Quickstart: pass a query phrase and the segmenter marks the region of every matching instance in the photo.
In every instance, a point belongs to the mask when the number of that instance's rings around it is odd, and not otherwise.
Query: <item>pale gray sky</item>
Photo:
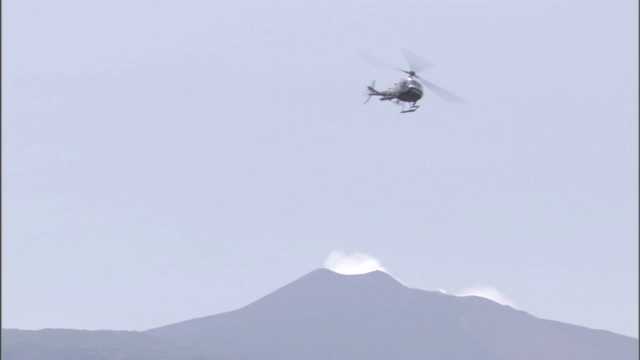
[[[459,294],[482,289],[495,292],[531,315],[638,337],[638,1],[270,1],[21,1],[3,2],[2,23],[2,328],[57,328],[139,330],[236,309],[323,265],[332,253],[368,255],[407,286]],[[379,87],[391,86],[403,73],[372,66],[357,54],[361,50],[398,67],[406,67],[403,48],[425,57],[436,65],[420,75],[467,99],[467,104],[449,104],[427,92],[418,112],[400,115],[398,106],[373,99],[363,106],[365,87],[375,78]]]

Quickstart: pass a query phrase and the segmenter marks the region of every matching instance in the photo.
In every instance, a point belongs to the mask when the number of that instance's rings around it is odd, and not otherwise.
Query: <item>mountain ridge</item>
[[[325,359],[366,357],[370,359],[420,359],[425,358],[454,359],[471,358],[480,360],[533,359],[570,359],[599,360],[605,358],[627,359],[637,358],[637,342],[616,334],[609,335],[590,329],[537,318],[523,311],[476,296],[462,297],[406,287],[388,274],[378,271],[357,275],[343,275],[324,269],[317,269],[253,302],[246,306],[230,312],[199,318],[148,330],[145,333],[187,344],[222,359]]]

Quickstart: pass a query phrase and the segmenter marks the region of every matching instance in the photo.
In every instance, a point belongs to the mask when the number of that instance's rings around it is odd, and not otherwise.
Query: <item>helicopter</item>
[[[415,54],[403,49],[405,57],[409,66],[409,70],[400,69],[389,65],[371,56],[361,52],[362,56],[373,65],[396,70],[406,73],[409,76],[401,79],[392,86],[386,90],[375,90],[375,79],[370,86],[367,86],[367,100],[363,103],[365,104],[374,96],[379,96],[381,101],[391,101],[403,107],[401,113],[407,113],[416,111],[419,107],[416,102],[423,97],[425,87],[433,92],[442,99],[449,102],[460,103],[465,102],[464,99],[432,83],[417,75],[417,72],[433,66],[431,63]],[[405,103],[411,103],[409,109],[405,110]]]

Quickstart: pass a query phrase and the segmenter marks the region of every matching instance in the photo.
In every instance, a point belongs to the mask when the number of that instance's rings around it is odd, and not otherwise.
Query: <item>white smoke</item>
[[[338,273],[347,275],[362,274],[378,270],[380,271],[387,272],[378,259],[367,254],[357,252],[347,255],[340,251],[332,251],[325,260],[324,267]]]
[[[492,287],[483,285],[477,285],[475,286],[469,287],[461,290],[454,295],[459,296],[477,296],[489,299],[500,304],[510,306],[517,309],[516,303],[498,290]]]

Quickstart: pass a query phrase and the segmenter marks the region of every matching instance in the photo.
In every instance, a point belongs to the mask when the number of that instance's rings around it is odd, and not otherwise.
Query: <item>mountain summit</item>
[[[186,321],[149,330],[144,333],[188,346],[208,354],[217,359],[265,360],[392,359],[460,359],[493,360],[522,359],[567,360],[638,359],[638,340],[604,331],[597,330],[536,318],[524,312],[478,297],[461,297],[409,288],[403,285],[386,273],[379,271],[358,275],[342,275],[326,269],[318,269],[244,307],[234,311]]]

